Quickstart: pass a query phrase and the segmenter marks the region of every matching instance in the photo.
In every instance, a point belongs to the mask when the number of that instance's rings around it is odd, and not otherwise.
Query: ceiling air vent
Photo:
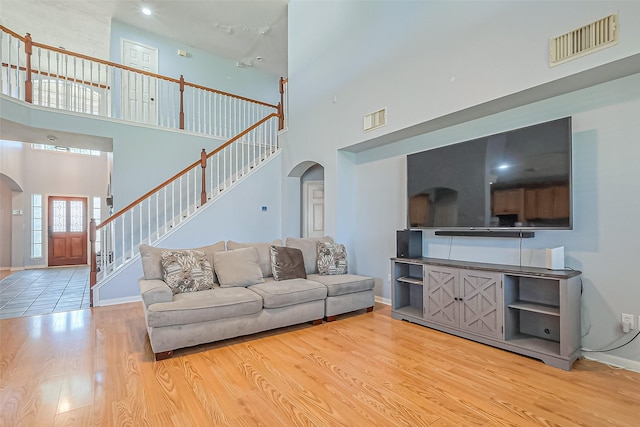
[[[364,131],[368,131],[386,125],[386,108],[380,110],[364,116]]]
[[[562,35],[550,40],[550,66],[554,66],[559,64],[594,52],[611,46],[617,44],[618,40],[618,14],[613,14],[606,17]]]

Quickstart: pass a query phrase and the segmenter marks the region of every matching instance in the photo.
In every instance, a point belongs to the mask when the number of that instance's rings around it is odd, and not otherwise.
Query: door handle
[[[52,238],[53,236],[53,232],[51,224],[49,227],[48,225],[48,232],[49,238]]]

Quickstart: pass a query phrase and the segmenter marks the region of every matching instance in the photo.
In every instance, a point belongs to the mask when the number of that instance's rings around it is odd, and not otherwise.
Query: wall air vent
[[[364,131],[368,131],[386,125],[386,108],[380,110],[364,116]]]
[[[554,66],[614,45],[618,43],[618,15],[616,13],[574,30],[550,40],[550,66]]]

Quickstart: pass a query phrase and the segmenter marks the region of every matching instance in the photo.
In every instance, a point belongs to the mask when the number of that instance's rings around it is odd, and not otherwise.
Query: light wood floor
[[[390,318],[389,307],[378,305],[372,313],[359,312],[319,326],[304,325],[180,351],[171,359],[154,363],[139,303],[21,318],[0,320],[0,426],[206,426],[217,425],[242,426],[403,426],[486,425],[637,426],[640,420],[640,374],[585,360],[578,361],[570,373],[547,366],[541,362]]]

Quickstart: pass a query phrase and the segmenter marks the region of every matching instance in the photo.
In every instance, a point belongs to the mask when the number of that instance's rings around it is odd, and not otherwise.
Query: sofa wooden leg
[[[367,307],[366,311],[368,312],[372,312],[374,308],[372,305],[371,307]]]
[[[316,319],[312,321],[312,325],[318,325],[322,323],[322,319]]]
[[[155,360],[158,361],[164,360],[172,357],[173,354],[173,350],[169,350],[171,351],[159,352],[161,353],[155,353]]]
[[[337,315],[332,315],[334,316],[327,316],[326,319],[327,322],[332,322],[336,320],[337,320],[338,315],[337,317]]]

